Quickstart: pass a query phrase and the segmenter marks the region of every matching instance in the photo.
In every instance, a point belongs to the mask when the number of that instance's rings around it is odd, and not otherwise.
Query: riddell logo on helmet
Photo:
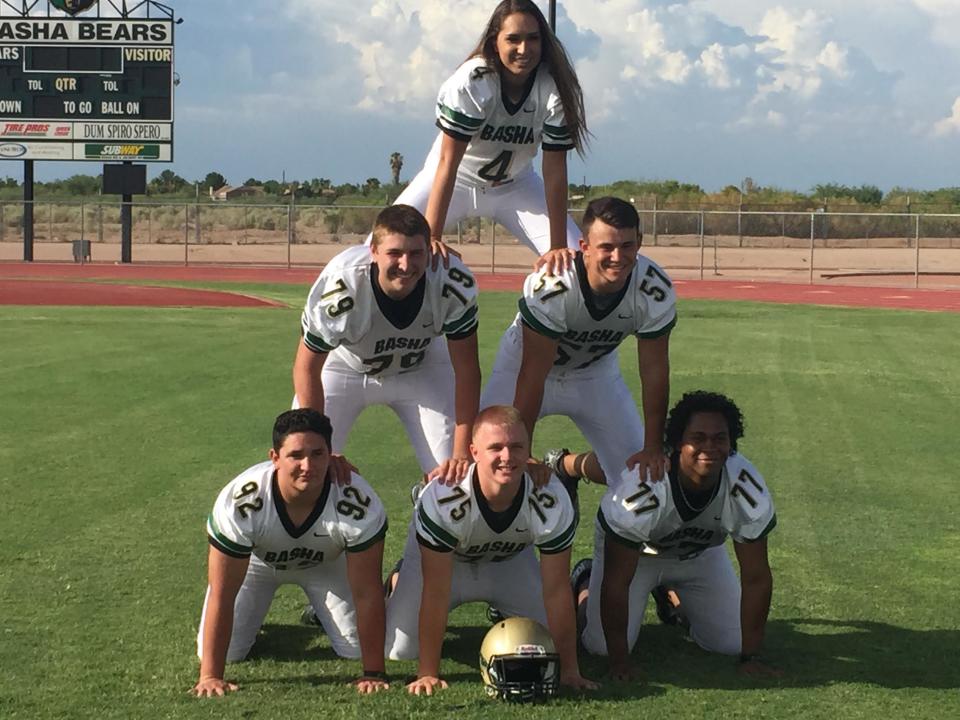
[[[546,650],[542,645],[523,644],[516,646],[515,653],[519,655],[546,655]]]

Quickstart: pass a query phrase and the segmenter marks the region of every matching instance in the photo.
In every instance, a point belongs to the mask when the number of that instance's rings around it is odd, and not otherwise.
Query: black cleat
[[[671,601],[668,595],[670,588],[663,585],[658,585],[650,592],[656,604],[656,614],[661,623],[668,626],[675,626],[683,628],[689,628],[689,622],[679,605],[675,606]]]
[[[563,468],[563,461],[566,456],[570,454],[569,450],[565,448],[558,448],[547,451],[542,460],[543,464],[547,465],[557,477],[568,492],[574,508],[577,519],[579,520],[580,514],[580,509],[578,497],[578,485],[580,478],[566,473]]]
[[[570,580],[571,590],[573,594],[575,607],[577,604],[577,599],[584,586],[588,584],[592,570],[592,558],[581,558],[573,567],[571,571]]]
[[[313,626],[322,628],[322,625],[314,610],[310,604],[307,604],[301,614],[300,618],[300,622],[302,625]]]
[[[492,605],[488,605],[486,611],[486,616],[491,625],[494,625],[506,619],[506,616],[498,609]]]
[[[419,497],[427,485],[425,481],[420,481],[413,485],[410,490],[410,497],[412,506],[416,508]]]

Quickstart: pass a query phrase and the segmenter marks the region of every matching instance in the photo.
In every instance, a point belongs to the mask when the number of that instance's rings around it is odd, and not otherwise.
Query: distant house
[[[211,189],[211,198],[216,201],[225,201],[245,197],[260,196],[265,194],[265,189],[261,186],[246,186],[235,187],[227,185],[215,190]]]

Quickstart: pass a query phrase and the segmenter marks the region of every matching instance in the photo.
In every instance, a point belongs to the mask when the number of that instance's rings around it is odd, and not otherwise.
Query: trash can
[[[73,258],[74,262],[91,261],[91,242],[88,240],[73,240],[72,243]]]

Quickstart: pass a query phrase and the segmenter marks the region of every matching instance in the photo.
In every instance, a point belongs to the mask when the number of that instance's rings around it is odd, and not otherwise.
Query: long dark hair
[[[557,39],[537,5],[531,0],[503,0],[496,7],[478,44],[468,58],[482,57],[500,73],[502,66],[496,48],[496,39],[507,16],[516,13],[523,13],[532,16],[537,22],[541,39],[541,65],[547,65],[555,81],[563,107],[566,124],[578,153],[583,155],[588,133],[581,87],[571,62],[561,42]]]

